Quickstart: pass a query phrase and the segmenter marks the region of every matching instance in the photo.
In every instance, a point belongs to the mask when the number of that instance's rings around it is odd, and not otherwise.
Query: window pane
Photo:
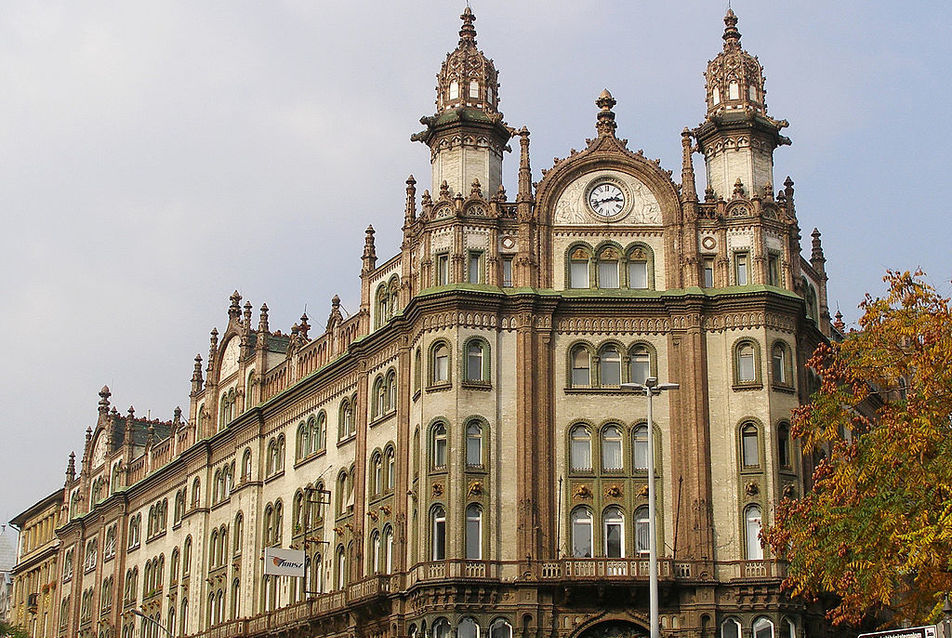
[[[589,433],[585,428],[580,426],[573,429],[571,437],[571,466],[573,470],[587,470],[591,469],[591,443]]]
[[[778,432],[778,458],[779,462],[782,467],[790,467],[790,457],[789,434],[789,428],[784,424],[779,427]]]
[[[629,381],[637,383],[644,383],[646,379],[650,377],[650,357],[646,349],[642,348],[637,348],[631,355],[630,360]]]
[[[574,260],[570,262],[570,288],[590,288],[589,277],[589,261],[584,261]]]
[[[628,263],[628,269],[629,287],[636,289],[648,289],[647,261],[633,261]]]
[[[754,638],[773,638],[773,625],[769,620],[762,618],[754,622],[753,630]]]
[[[705,261],[704,268],[704,287],[708,288],[712,288],[714,285],[714,266],[712,261]]]
[[[439,255],[437,258],[437,285],[446,285],[448,282],[448,255]]]
[[[759,456],[758,433],[754,426],[746,426],[743,430],[742,436],[743,454],[743,465],[746,467],[754,467],[759,466]]]
[[[640,507],[635,512],[635,541],[636,545],[635,549],[638,554],[645,554],[649,553],[649,549],[650,528],[647,507]]]
[[[503,258],[502,267],[502,283],[503,287],[510,287],[513,285],[512,280],[512,266],[513,262],[512,258]]]
[[[633,432],[633,463],[636,470],[646,471],[648,466],[648,453],[647,426],[637,426]]]
[[[471,424],[467,430],[467,465],[472,466],[478,466],[482,465],[482,446],[481,429],[479,425]]]
[[[605,386],[618,386],[621,382],[621,363],[619,351],[612,347],[602,351],[600,362],[600,385]]]
[[[443,560],[445,557],[445,520],[443,510],[441,509],[434,514],[432,560]]]
[[[747,254],[737,254],[735,258],[736,260],[735,266],[736,268],[736,285],[742,286],[748,284],[747,258]]]
[[[607,511],[605,515],[605,553],[608,558],[620,558],[624,556],[623,543],[624,536],[623,531],[624,520],[620,512],[616,509],[612,509]]]
[[[482,559],[481,552],[481,509],[476,505],[470,505],[466,511],[466,558],[469,560],[478,560]]]
[[[468,279],[469,283],[480,283],[481,265],[481,253],[470,253],[468,263]]]
[[[740,638],[738,623],[731,619],[723,621],[721,628],[721,638]]]
[[[592,556],[592,523],[591,514],[586,510],[578,510],[572,514],[572,555],[575,557],[581,557],[588,558]]]
[[[572,379],[571,383],[573,387],[589,386],[591,381],[590,374],[590,362],[588,350],[580,347],[575,350],[572,357]]]
[[[598,279],[600,288],[619,288],[618,265],[618,261],[599,261],[598,266]]]
[[[468,346],[467,353],[467,380],[479,381],[483,379],[483,349],[481,343],[473,343]]]
[[[775,383],[786,383],[785,366],[785,355],[783,347],[778,345],[773,350],[772,356],[773,372],[773,379]]]
[[[447,349],[445,345],[439,345],[434,352],[434,364],[433,381],[436,383],[449,381],[449,358]]]
[[[738,350],[738,382],[752,382],[756,380],[754,360],[754,350],[752,346],[748,345],[743,345]]]
[[[620,429],[614,426],[610,426],[603,431],[602,438],[602,462],[604,470],[619,470],[623,469],[622,454],[622,438]]]
[[[457,634],[457,638],[477,638],[478,634],[478,628],[475,622],[470,618],[464,618],[459,624]]]
[[[756,506],[750,506],[746,512],[746,558],[749,560],[763,560],[763,549],[761,545],[759,537],[762,521],[760,508]]]

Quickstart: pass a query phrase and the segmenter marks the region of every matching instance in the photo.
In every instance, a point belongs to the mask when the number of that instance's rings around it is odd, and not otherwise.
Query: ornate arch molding
[[[594,617],[580,624],[576,632],[572,634],[569,638],[645,638],[649,635],[648,626],[648,618],[629,612],[627,613],[606,613]]]

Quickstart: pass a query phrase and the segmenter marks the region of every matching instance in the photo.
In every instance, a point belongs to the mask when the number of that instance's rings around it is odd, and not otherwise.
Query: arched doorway
[[[601,622],[587,628],[578,634],[577,638],[646,638],[649,634],[648,630],[629,621],[619,620],[610,620]]]

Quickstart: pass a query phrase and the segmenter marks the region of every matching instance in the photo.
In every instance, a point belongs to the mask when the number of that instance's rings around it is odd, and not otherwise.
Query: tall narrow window
[[[466,510],[466,556],[467,560],[482,560],[482,508],[477,504],[470,504]]]
[[[384,541],[383,545],[385,554],[384,555],[384,569],[385,573],[392,573],[393,565],[393,542],[394,538],[393,533],[393,529],[388,525],[384,531]]]
[[[421,389],[422,381],[422,352],[421,348],[417,347],[414,357],[414,391],[416,392]]]
[[[633,462],[634,469],[637,471],[646,472],[648,468],[648,433],[647,426],[643,424],[635,427],[632,432]]]
[[[796,638],[796,628],[793,622],[789,618],[785,617],[781,620],[779,638]]]
[[[756,505],[751,505],[745,511],[746,543],[746,558],[749,560],[763,560],[763,548],[759,539],[762,525],[762,515],[760,507]]]
[[[438,560],[445,560],[446,521],[444,508],[440,505],[436,505],[431,512],[431,560],[437,561]]]
[[[748,284],[748,254],[745,252],[735,253],[735,285],[744,286]]]
[[[649,544],[650,534],[649,507],[645,506],[641,506],[635,510],[634,515],[635,550],[638,555],[647,555],[650,550]]]
[[[703,284],[705,288],[714,288],[714,259],[705,259],[703,263]]]
[[[479,98],[479,86],[477,80],[471,80],[469,86],[469,98]]]
[[[716,105],[720,103],[720,91],[719,87],[715,86],[712,91],[712,103]]]
[[[433,367],[432,380],[434,384],[449,382],[449,351],[448,347],[445,343],[441,342],[433,349]]]
[[[604,511],[604,544],[606,557],[613,558],[622,558],[625,556],[624,547],[624,517],[622,511],[617,507],[611,507]]]
[[[602,452],[602,469],[605,471],[618,471],[623,469],[623,446],[621,429],[615,425],[609,425],[602,430],[601,450]]]
[[[369,565],[371,573],[379,573],[381,566],[380,561],[381,541],[379,533],[375,530],[371,534],[369,546],[370,548]]]
[[[467,426],[466,451],[467,466],[472,467],[481,467],[483,463],[482,438],[482,428],[478,422],[472,422]]]
[[[590,259],[590,254],[585,248],[576,248],[571,254],[569,262],[569,287],[578,289],[590,287],[589,267]]]
[[[393,447],[388,447],[385,453],[386,479],[385,489],[388,491],[392,491],[395,487],[395,453]]]
[[[629,381],[636,383],[643,383],[651,376],[650,355],[648,348],[643,345],[635,345],[629,353]]]
[[[772,363],[773,381],[774,384],[783,385],[788,385],[787,373],[786,354],[785,347],[780,343],[776,343],[772,349],[772,355],[771,359]]]
[[[502,287],[513,287],[513,256],[504,256],[502,259]]]
[[[489,638],[512,638],[512,627],[504,618],[500,618],[492,622],[489,631]]]
[[[373,406],[372,415],[374,418],[379,417],[386,413],[386,389],[382,378],[378,377],[375,381],[373,387]]]
[[[754,383],[756,380],[755,349],[752,343],[745,342],[737,345],[737,379],[738,383]]]
[[[780,255],[776,253],[768,253],[768,284],[774,286],[780,286]]]
[[[778,427],[777,436],[778,462],[781,468],[788,469],[792,468],[791,458],[789,425],[786,423],[781,423]]]
[[[599,353],[599,382],[602,387],[620,386],[621,381],[621,356],[617,346],[610,345],[603,348]]]
[[[485,344],[481,340],[475,339],[469,342],[466,347],[466,381],[488,381],[484,374],[485,368]]]
[[[772,622],[768,619],[764,617],[760,617],[754,621],[752,628],[752,634],[753,638],[774,638],[774,627]]]
[[[737,81],[731,81],[728,86],[729,100],[735,100],[739,99],[740,92],[739,85]]]
[[[449,256],[446,254],[439,254],[436,259],[436,285],[447,285],[449,282]]]
[[[729,618],[722,621],[721,627],[720,638],[740,638],[740,624],[735,618]]]
[[[648,256],[644,249],[640,248],[636,248],[629,253],[628,262],[628,287],[634,289],[649,289],[648,272]]]
[[[759,434],[757,426],[751,423],[747,423],[741,429],[742,461],[743,467],[747,469],[752,468],[760,467],[759,440]]]
[[[336,560],[337,574],[337,585],[338,589],[343,589],[346,584],[346,554],[343,546],[339,546],[337,552]]]
[[[617,251],[612,248],[607,248],[600,253],[598,263],[598,287],[604,289],[613,289],[619,287],[619,256]]]
[[[591,385],[591,360],[589,350],[580,344],[573,349],[571,357],[571,383],[572,387],[586,387]]]
[[[571,467],[573,471],[589,471],[592,469],[591,454],[591,436],[587,427],[583,425],[577,425],[571,430],[570,439],[571,449],[570,453]]]
[[[461,620],[459,623],[457,631],[457,638],[479,638],[479,628],[476,622],[471,618],[468,617]]]
[[[454,80],[450,83],[449,90],[449,99],[452,100],[458,99],[459,95],[459,85],[458,81]]]
[[[442,423],[437,423],[433,428],[433,449],[432,459],[434,468],[445,468],[447,459],[447,447],[446,426]]]
[[[573,510],[571,517],[572,529],[572,556],[580,558],[589,558],[593,556],[592,527],[592,515],[590,510],[584,507],[580,507]]]
[[[482,252],[471,251],[468,255],[467,266],[467,278],[469,283],[475,284],[482,283]]]

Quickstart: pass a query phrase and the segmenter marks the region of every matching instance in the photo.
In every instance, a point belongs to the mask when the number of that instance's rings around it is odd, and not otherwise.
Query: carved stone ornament
[[[647,185],[634,176],[617,171],[599,171],[594,174],[590,173],[575,180],[563,191],[556,205],[554,215],[554,223],[568,225],[614,222],[637,225],[660,225],[662,221],[660,204]],[[587,200],[591,189],[607,180],[616,185],[623,191],[626,203],[622,211],[609,218],[602,217],[592,211]]]
[[[795,498],[797,494],[796,486],[791,483],[787,483],[783,488],[782,493],[785,498]]]
[[[437,497],[441,496],[444,492],[444,488],[442,483],[434,483],[432,486],[432,492],[433,496]]]
[[[759,494],[759,486],[754,482],[748,482],[745,486],[745,493],[749,496],[753,496]]]
[[[639,491],[638,496],[646,498],[648,496],[649,492],[649,486],[646,484],[642,486],[642,487]]]
[[[613,484],[605,487],[605,496],[612,498],[621,498],[623,495],[623,491],[621,487],[617,484]]]
[[[585,485],[577,485],[573,491],[573,497],[577,499],[585,499],[592,498],[592,493],[589,487]]]
[[[483,492],[483,486],[481,481],[473,481],[469,483],[468,491],[468,495],[473,496],[480,496]]]
[[[388,517],[391,515],[392,511],[391,507],[388,505],[383,505],[380,509],[383,515]]]

